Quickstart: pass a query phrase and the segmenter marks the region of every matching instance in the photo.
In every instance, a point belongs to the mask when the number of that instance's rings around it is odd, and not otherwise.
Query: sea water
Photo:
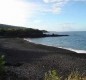
[[[30,40],[35,43],[40,44],[51,46],[65,48],[63,49],[68,49],[74,51],[78,53],[86,53],[86,31],[73,31],[69,32],[49,32],[51,33],[60,34],[64,34],[65,35],[66,34],[70,36],[55,37],[51,37],[37,38],[32,38],[26,40]]]

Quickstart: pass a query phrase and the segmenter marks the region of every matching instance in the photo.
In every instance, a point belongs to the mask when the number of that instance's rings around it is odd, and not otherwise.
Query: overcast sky
[[[86,0],[0,0],[0,23],[12,25],[23,26],[34,28],[41,29],[49,30],[50,31],[81,31],[79,30],[84,31],[82,30],[86,31]]]

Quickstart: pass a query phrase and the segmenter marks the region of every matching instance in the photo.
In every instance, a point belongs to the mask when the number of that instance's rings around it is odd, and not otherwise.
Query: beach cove
[[[79,54],[75,52],[68,50],[60,48],[59,48],[48,46],[43,45],[39,44],[35,44],[31,42],[26,42],[28,41],[23,40],[23,38],[1,38],[0,41],[0,53],[4,55],[5,55],[6,63],[7,61],[8,70],[14,73],[18,76],[29,79],[30,77],[31,79],[29,80],[42,80],[44,77],[44,73],[52,69],[56,69],[58,71],[59,75],[61,75],[65,77],[68,77],[66,76],[72,72],[70,71],[76,71],[76,70],[80,72],[81,73],[82,73],[86,74],[86,54],[80,53],[82,54]]]

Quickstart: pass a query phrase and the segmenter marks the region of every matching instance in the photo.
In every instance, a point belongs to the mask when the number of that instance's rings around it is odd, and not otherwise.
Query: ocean
[[[51,33],[60,34],[64,34],[65,35],[66,34],[70,36],[55,37],[51,37],[37,38],[28,38],[26,39],[37,44],[41,44],[51,46],[58,47],[70,50],[74,51],[78,53],[86,53],[86,31],[73,31],[69,32],[49,32]]]

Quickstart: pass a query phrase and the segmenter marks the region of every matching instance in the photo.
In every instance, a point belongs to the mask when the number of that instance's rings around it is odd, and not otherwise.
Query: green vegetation
[[[5,59],[4,55],[1,55],[0,58],[0,80],[5,80]]]
[[[0,24],[0,36],[3,37],[33,37],[31,38],[38,37],[42,37],[43,35],[43,31],[37,29],[27,28],[14,26],[6,25]]]
[[[30,29],[26,28],[28,29],[0,29],[0,36],[9,37],[41,37],[43,34],[43,32],[39,30],[34,29]]]
[[[82,80],[86,80],[86,76],[82,75],[77,71],[75,72],[71,72],[71,74],[69,74],[67,78],[63,79],[62,79],[63,77],[62,75],[61,78],[56,70],[49,70],[49,71],[45,73],[45,75],[44,80]],[[5,80],[7,77],[10,78],[17,80],[20,80],[20,78],[18,78],[18,76],[16,74],[12,73],[11,72],[6,74],[5,71],[5,57],[6,56],[2,55],[0,57],[0,80]],[[25,79],[21,78],[21,80],[29,80],[27,79],[23,78]],[[8,76],[6,75],[9,74],[11,75]],[[11,73],[12,74],[10,74],[10,73]]]
[[[57,73],[56,70],[52,70],[46,73],[45,74],[45,79],[43,80],[60,80],[61,79]]]
[[[76,72],[72,72],[68,77],[68,78],[64,80],[86,80],[86,76],[81,75],[77,70]]]
[[[3,54],[1,57],[0,55],[0,74],[4,72],[5,68],[4,64],[5,66],[5,59]]]
[[[3,24],[0,24],[0,38],[5,37],[3,38],[10,37],[12,38],[13,37],[28,38],[32,38],[45,37],[52,37],[63,36],[67,36],[69,35],[65,35],[51,34],[43,34],[49,32],[45,30],[40,30],[36,29],[28,28],[16,26],[7,25]]]
[[[58,75],[56,70],[52,70],[46,73],[45,74],[45,79],[43,80],[61,80],[61,77]],[[66,79],[63,80],[86,80],[86,76],[84,76],[80,74],[78,73],[80,72],[75,71],[77,72],[73,72],[69,75],[68,76]]]
[[[11,29],[9,28],[14,29],[25,29],[25,27],[17,26],[8,25],[4,24],[0,24],[0,30],[1,28],[6,29]]]

